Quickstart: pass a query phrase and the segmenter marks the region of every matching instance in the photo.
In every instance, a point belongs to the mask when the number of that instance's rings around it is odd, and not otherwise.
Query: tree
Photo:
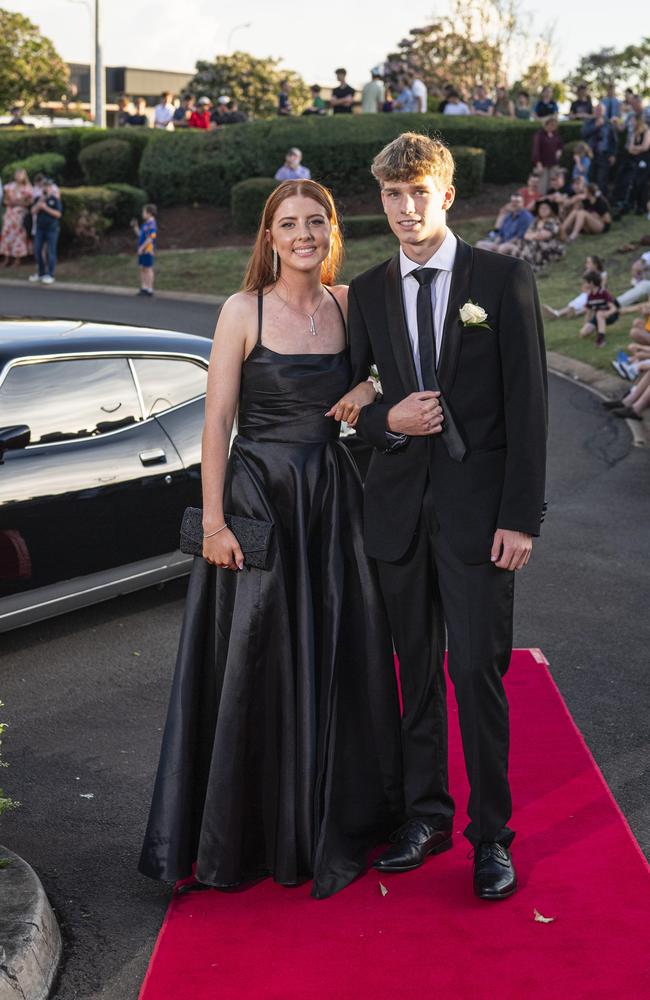
[[[29,108],[47,100],[60,100],[67,90],[69,71],[50,40],[42,36],[37,26],[24,16],[0,8],[0,109],[9,109],[17,103]]]
[[[596,52],[583,56],[576,67],[568,76],[566,82],[570,88],[575,89],[579,83],[584,83],[595,92],[602,94],[610,82],[620,87],[630,87],[642,96],[650,96],[650,37],[646,37],[637,45],[630,45],[619,51],[612,47],[603,48]]]
[[[220,95],[228,95],[238,102],[242,110],[254,117],[265,118],[275,116],[280,82],[286,78],[291,86],[291,102],[294,113],[299,113],[309,100],[309,91],[302,78],[295,72],[278,68],[281,60],[270,58],[257,58],[246,52],[238,51],[229,56],[217,56],[213,62],[199,61],[196,65],[196,74],[187,88],[198,96],[209,96],[214,103]]]
[[[497,85],[507,85],[514,64],[528,67],[521,77],[535,91],[540,84],[548,82],[548,53],[551,42],[551,32],[547,29],[532,36],[529,17],[525,22],[520,15],[518,0],[452,0],[450,13],[436,18],[427,26],[413,29],[399,44],[399,51],[388,56],[390,74],[397,77],[405,68],[418,69],[431,93],[441,95],[444,84],[449,83],[467,96],[479,82],[492,91]]]

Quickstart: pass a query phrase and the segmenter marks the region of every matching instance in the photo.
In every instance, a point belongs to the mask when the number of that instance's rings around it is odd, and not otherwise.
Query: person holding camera
[[[54,182],[49,178],[43,178],[41,185],[41,195],[32,208],[32,213],[36,220],[34,242],[34,252],[38,270],[36,274],[30,276],[29,281],[45,284],[52,284],[55,280],[54,275],[57,259],[57,247],[60,231],[60,220],[62,216],[62,203],[54,188]]]

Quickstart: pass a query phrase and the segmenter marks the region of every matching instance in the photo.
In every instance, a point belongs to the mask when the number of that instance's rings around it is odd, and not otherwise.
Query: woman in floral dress
[[[33,197],[33,190],[26,171],[18,168],[14,176],[14,181],[7,184],[4,189],[5,210],[0,241],[0,253],[5,256],[4,265],[8,266],[13,262],[14,266],[18,266],[23,258],[32,254],[32,244],[24,224],[25,211],[31,208]]]
[[[531,223],[522,240],[519,256],[526,260],[536,272],[541,270],[550,262],[561,259],[565,252],[565,246],[560,237],[560,223],[557,217],[557,205],[545,199],[537,202],[533,211],[536,216],[535,221]]]

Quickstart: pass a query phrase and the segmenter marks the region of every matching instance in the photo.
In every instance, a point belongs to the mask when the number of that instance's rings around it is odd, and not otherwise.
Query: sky
[[[298,71],[308,83],[331,84],[336,66],[346,66],[350,84],[358,87],[369,77],[369,69],[380,62],[412,28],[426,24],[434,12],[442,12],[447,4],[430,0],[410,0],[404,6],[389,0],[328,0],[323,3],[298,5],[295,0],[240,0],[235,4],[219,3],[215,0],[101,0],[103,15],[104,65],[185,71],[193,71],[196,61],[243,48],[257,57],[280,57],[284,67]],[[555,22],[556,55],[552,75],[559,79],[574,67],[581,55],[605,46],[622,47],[637,41],[639,0],[617,0],[614,19],[610,0],[590,0],[586,17],[587,4],[555,0],[521,0],[521,8],[533,34]],[[53,42],[66,62],[89,62],[90,45],[89,0],[0,0],[0,7],[29,16]]]

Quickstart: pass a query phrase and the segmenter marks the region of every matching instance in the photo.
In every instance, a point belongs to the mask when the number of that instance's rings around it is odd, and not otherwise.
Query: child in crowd
[[[589,181],[589,176],[592,160],[592,151],[586,142],[578,142],[575,147],[573,156],[574,164],[572,171],[572,179],[574,182],[577,177],[583,177],[585,181]]]
[[[583,275],[581,286],[581,292],[564,307],[559,310],[543,303],[542,308],[546,316],[550,319],[573,318],[584,313],[586,308],[588,292]],[[600,275],[602,288],[607,288],[608,273],[604,268],[604,262],[598,255],[588,255],[585,261],[585,272],[597,271]]]
[[[602,347],[606,344],[605,327],[615,322],[619,316],[619,305],[616,299],[603,287],[601,274],[596,271],[590,271],[585,274],[584,279],[587,293],[586,310],[587,319],[580,331],[580,337],[585,338],[596,333],[596,347]]]
[[[157,226],[156,221],[157,209],[154,204],[149,203],[142,209],[142,226],[134,218],[131,224],[138,237],[137,253],[141,279],[141,287],[137,295],[153,297],[154,277],[154,266],[157,238]]]

